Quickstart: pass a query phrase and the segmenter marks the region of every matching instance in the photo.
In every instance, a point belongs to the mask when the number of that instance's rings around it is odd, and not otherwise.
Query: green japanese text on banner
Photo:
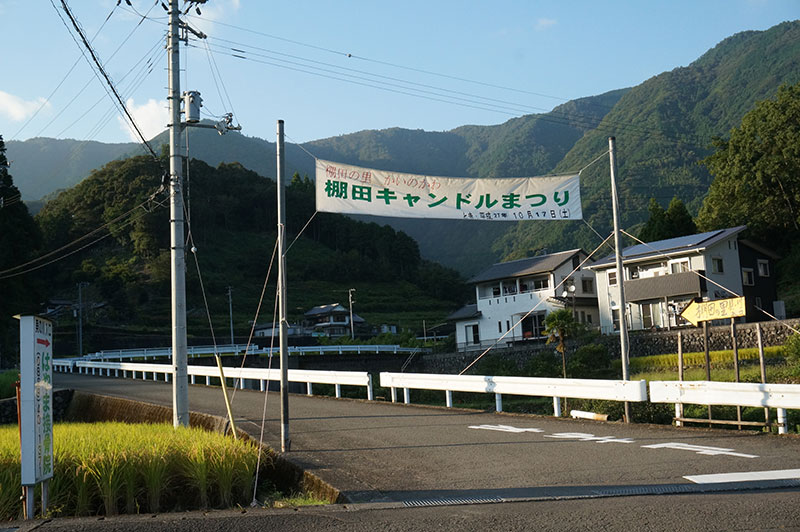
[[[582,220],[579,175],[515,178],[491,178],[485,179],[440,177],[399,173],[364,168],[321,160],[316,160],[316,206],[318,211],[409,218],[437,218],[504,221],[535,220]]]

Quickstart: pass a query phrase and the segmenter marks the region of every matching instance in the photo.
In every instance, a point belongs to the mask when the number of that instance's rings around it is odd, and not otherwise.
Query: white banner
[[[436,218],[505,221],[532,220],[582,220],[579,175],[548,177],[506,178],[451,178],[408,174],[364,168],[321,160],[316,160],[316,207],[318,211],[409,218]]]

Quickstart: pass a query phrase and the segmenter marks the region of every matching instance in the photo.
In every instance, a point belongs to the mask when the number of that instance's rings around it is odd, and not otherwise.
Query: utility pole
[[[78,355],[83,356],[83,312],[82,289],[89,284],[86,282],[80,282],[77,284],[78,294],[77,325],[77,341]]]
[[[351,287],[348,291],[349,307],[350,317],[351,339],[354,339],[354,332],[353,311],[353,304],[354,302],[353,297],[353,293],[356,289]]]
[[[169,186],[170,198],[171,283],[171,314],[173,378],[172,382],[173,402],[173,423],[174,427],[189,426],[186,313],[185,280],[184,209],[182,191],[182,158],[180,153],[182,130],[181,120],[180,63],[179,51],[180,41],[179,0],[169,0],[169,27],[167,47],[168,53],[168,98],[170,114],[169,132],[170,166]]]
[[[623,380],[629,381],[628,336],[625,295],[624,297],[624,275],[619,224],[619,209],[616,185],[616,164],[615,137],[608,137],[609,146],[611,187],[615,251],[618,293],[618,300],[620,320],[620,344]],[[624,405],[625,422],[630,424],[631,418],[630,404],[626,401]]]
[[[227,286],[227,292],[229,304],[230,329],[231,346],[235,344],[234,331],[233,321],[232,306],[232,286]]]
[[[277,120],[277,179],[278,251],[278,283],[279,305],[280,341],[280,360],[281,374],[280,378],[281,400],[281,452],[286,452],[290,450],[291,442],[289,434],[288,369],[288,324],[286,316],[287,303],[286,292],[285,247],[285,172],[284,149],[284,120]]]

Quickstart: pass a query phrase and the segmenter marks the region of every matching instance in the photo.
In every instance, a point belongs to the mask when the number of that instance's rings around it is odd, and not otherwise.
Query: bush
[[[523,369],[523,373],[527,376],[536,377],[562,377],[561,360],[554,350],[544,350],[532,356]]]
[[[600,344],[589,344],[579,347],[568,359],[567,368],[568,376],[572,378],[598,378],[607,377],[611,370],[611,358],[607,346]]]
[[[800,334],[792,334],[783,345],[782,352],[792,373],[795,375],[800,375]]]

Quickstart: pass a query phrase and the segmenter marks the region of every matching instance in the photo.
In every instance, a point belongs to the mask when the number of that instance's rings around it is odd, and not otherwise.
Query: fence
[[[104,370],[106,376],[111,376],[127,378],[129,371],[135,380],[140,373],[142,379],[146,380],[149,374],[152,380],[162,380],[168,382],[173,374],[172,365],[123,362],[76,361],[73,365],[60,361],[53,368],[59,371],[72,372],[76,369],[81,373],[103,376]],[[374,395],[371,375],[366,372],[342,371],[327,371],[288,369],[288,382],[305,383],[308,396],[313,394],[312,384],[334,384],[336,397],[341,397],[341,385],[365,387],[368,400],[374,400]],[[260,368],[230,368],[222,368],[226,379],[234,379],[234,383],[238,382],[240,388],[245,388],[246,380],[257,381],[261,391],[266,391],[267,381],[280,381],[280,370]],[[205,385],[211,385],[211,379],[220,377],[218,368],[211,366],[200,366],[188,365],[187,370],[191,384],[197,384],[197,377],[205,377]]]
[[[431,348],[406,348],[395,345],[330,345],[326,346],[288,346],[289,354],[301,355],[310,354],[341,354],[345,353],[368,354],[390,353],[395,354],[407,354],[426,353],[430,352]],[[110,350],[83,355],[82,360],[105,360],[112,359],[120,361],[127,359],[141,358],[145,360],[149,358],[171,357],[173,349],[167,347],[163,348],[153,348]],[[188,357],[195,357],[201,355],[206,355],[236,353],[243,353],[248,346],[244,344],[231,344],[227,345],[209,346],[191,346],[187,348]],[[247,350],[247,354],[268,355],[279,355],[279,347],[261,348],[251,344]]]
[[[397,401],[396,388],[404,389],[404,403],[410,403],[410,389],[440,390],[446,392],[446,406],[452,407],[452,391],[464,392],[495,393],[496,412],[502,411],[502,394],[545,397],[553,397],[554,416],[561,416],[560,398],[600,399],[639,402],[647,400],[647,390],[646,381],[619,381],[609,380],[490,376],[393,373],[384,372],[380,374],[380,386],[391,388],[391,397],[393,402]]]
[[[770,384],[703,381],[650,381],[650,401],[656,403],[676,403],[676,420],[681,418],[681,406],[685,404],[719,405],[776,408],[778,415],[778,429],[780,434],[784,434],[788,431],[786,409],[800,409],[800,384]]]

